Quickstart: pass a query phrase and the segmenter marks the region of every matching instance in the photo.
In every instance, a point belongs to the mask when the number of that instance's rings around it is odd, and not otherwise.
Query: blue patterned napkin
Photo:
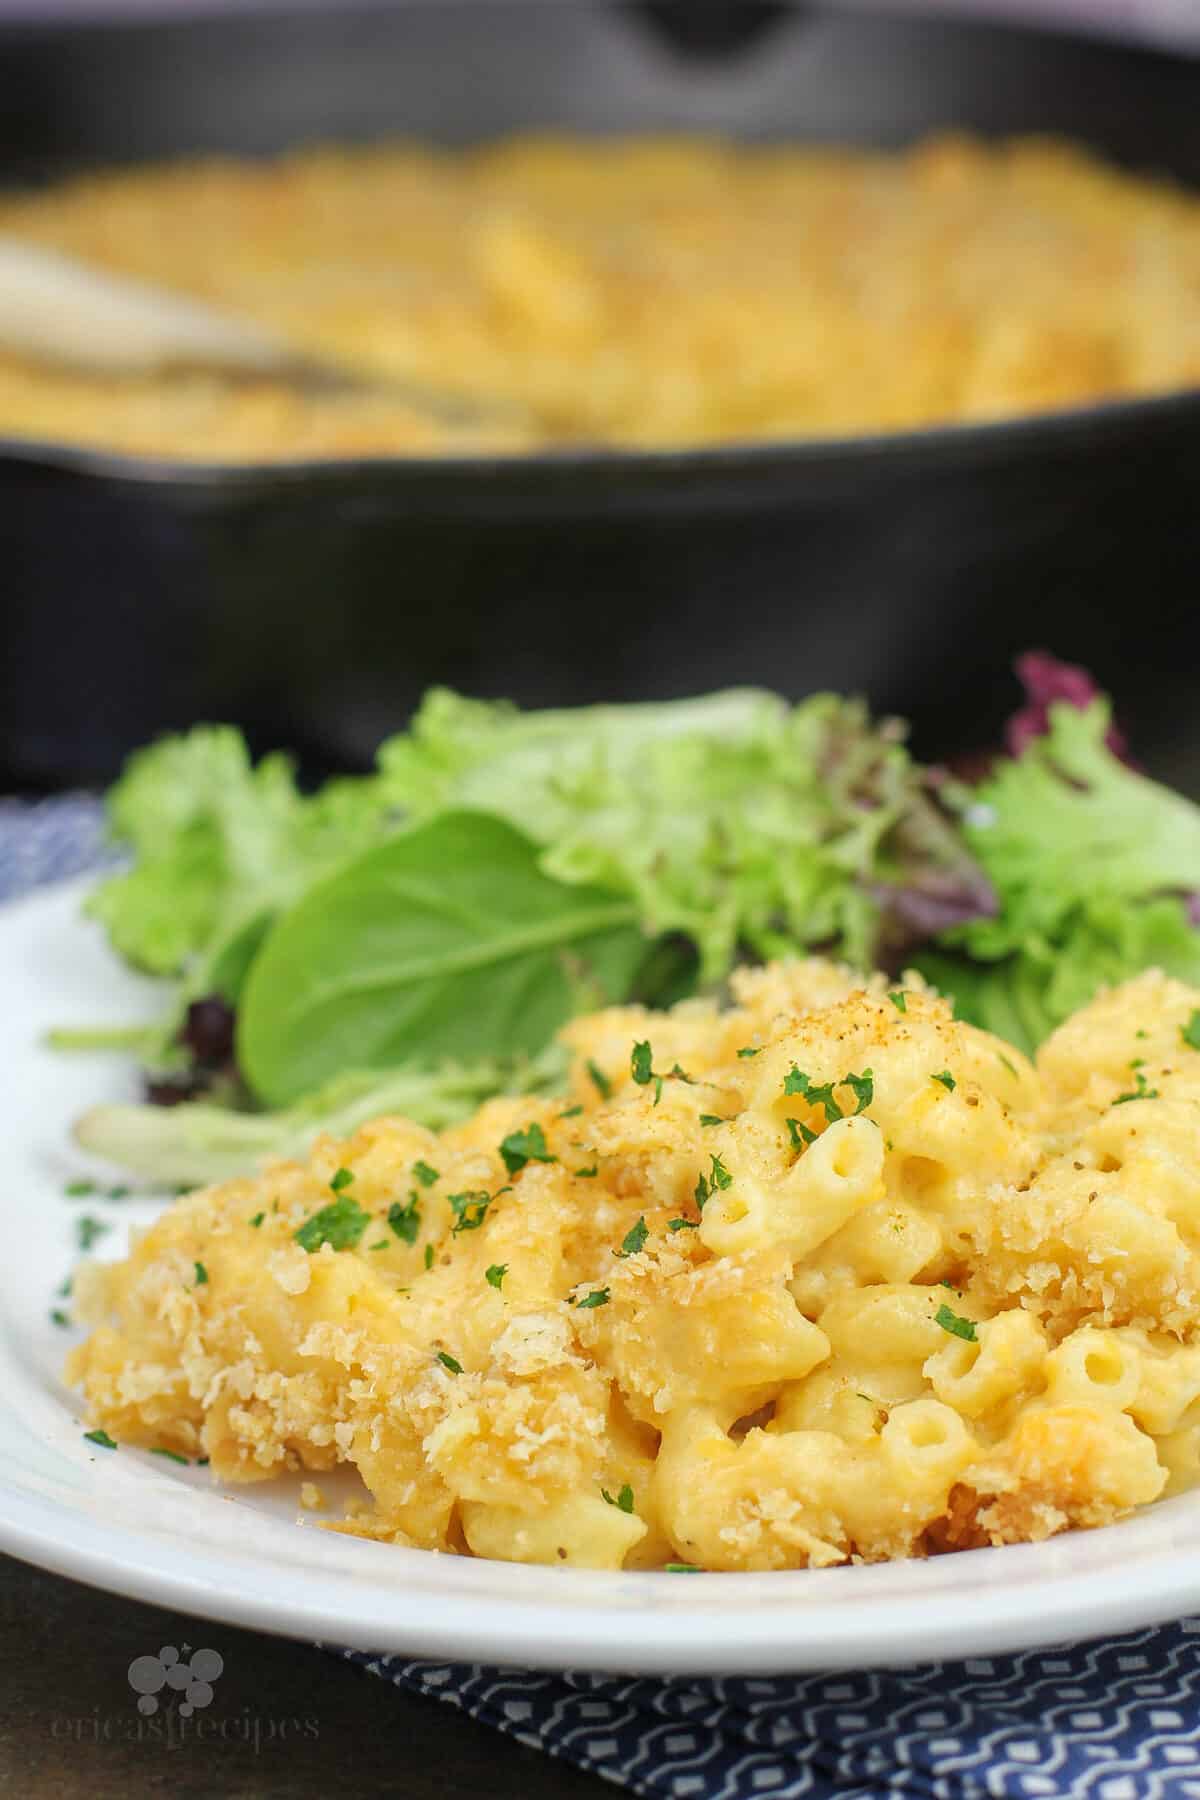
[[[925,1664],[908,1671],[865,1671],[767,1679],[658,1680],[507,1670],[342,1652],[368,1670],[396,1684],[448,1702],[534,1748],[559,1756],[640,1794],[675,1800],[879,1800],[894,1794],[945,1800],[1200,1800],[1200,1618],[1100,1642],[1032,1653]],[[30,807],[0,801],[0,900],[100,864],[105,855],[98,805],[87,796],[69,796]]]

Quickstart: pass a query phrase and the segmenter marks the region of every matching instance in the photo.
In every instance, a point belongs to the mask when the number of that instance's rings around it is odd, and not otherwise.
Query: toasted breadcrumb
[[[738,973],[729,1009],[694,1001],[662,1015],[624,1006],[576,1020],[563,1035],[574,1056],[568,1099],[499,1098],[438,1139],[403,1120],[374,1121],[343,1143],[321,1140],[307,1159],[179,1199],[118,1264],[86,1266],[74,1302],[94,1331],[68,1362],[93,1420],[118,1441],[205,1455],[226,1483],[355,1467],[370,1494],[336,1528],[386,1542],[448,1552],[613,1568],[681,1561],[724,1570],[816,1567],[1039,1539],[1069,1527],[1101,1525],[1200,1478],[1200,1054],[1180,1042],[1200,995],[1154,971],[1101,997],[1053,1036],[1036,1061],[963,1024],[914,977],[901,1012],[879,982],[815,960]],[[357,1246],[304,1245],[296,1234],[329,1203],[331,1178],[343,1168],[368,1223]],[[439,1170],[419,1192],[416,1241],[380,1233],[391,1201],[412,1195],[417,1157]],[[507,1133],[538,1124],[550,1158],[510,1172],[499,1149]],[[631,1045],[650,1041],[657,1067],[686,1069],[656,1092],[632,1079]],[[1154,1097],[1123,1099],[1136,1057]],[[488,1202],[473,1223],[450,1200],[467,1191]],[[323,1508],[320,1487],[305,1479],[301,1504]],[[612,1093],[603,1098],[588,1066],[602,1069]]]

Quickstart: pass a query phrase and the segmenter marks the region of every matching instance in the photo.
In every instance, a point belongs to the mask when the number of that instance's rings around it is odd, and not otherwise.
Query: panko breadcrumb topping
[[[666,1014],[622,1006],[576,1020],[563,1034],[573,1060],[567,1096],[499,1099],[440,1136],[402,1118],[376,1120],[344,1142],[320,1139],[308,1158],[178,1199],[119,1264],[89,1267],[75,1285],[75,1306],[95,1329],[69,1361],[95,1427],[116,1441],[209,1460],[216,1480],[242,1483],[302,1471],[301,1504],[324,1506],[313,1475],[349,1464],[369,1492],[333,1528],[401,1545],[556,1565],[778,1569],[932,1554],[1104,1524],[1200,1477],[1200,1051],[1189,1038],[1200,995],[1154,971],[1100,996],[1049,1039],[1036,1060],[963,1023],[914,975],[898,988],[813,959],[734,975],[732,1006],[693,1000]]]

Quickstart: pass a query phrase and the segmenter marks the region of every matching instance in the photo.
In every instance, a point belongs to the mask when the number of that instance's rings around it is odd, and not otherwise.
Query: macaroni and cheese
[[[1054,1034],[1033,1064],[999,1040],[964,1024],[914,976],[896,987],[814,960],[737,973],[733,1006],[690,1000],[667,1014],[619,1007],[576,1020],[564,1033],[573,1059],[568,1096],[492,1100],[468,1123],[436,1135],[400,1118],[376,1121],[345,1142],[318,1141],[309,1158],[179,1199],[117,1265],[89,1265],[75,1292],[94,1329],[69,1364],[95,1422],[120,1442],[209,1459],[216,1478],[243,1483],[352,1465],[366,1492],[336,1528],[392,1543],[525,1562],[612,1568],[790,1569],[1038,1539],[1072,1526],[1099,1526],[1200,1478],[1200,994],[1152,971],[1099,997]]]
[[[118,381],[0,357],[0,433],[182,458],[221,460],[510,450],[577,443],[655,447],[904,429],[936,421],[989,419],[1096,400],[1182,388],[1200,382],[1200,200],[1164,181],[1132,177],[1064,142],[1034,139],[992,143],[947,134],[902,153],[805,145],[737,145],[712,139],[528,137],[460,152],[410,145],[301,151],[274,161],[207,160],[97,174],[0,202],[0,230],[228,307],[365,376],[399,377],[512,405],[513,421],[451,428],[383,388],[314,394],[275,381],[231,382],[196,372]]]

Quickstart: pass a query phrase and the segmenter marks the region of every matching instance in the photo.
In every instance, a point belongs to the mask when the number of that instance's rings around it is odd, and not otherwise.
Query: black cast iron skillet
[[[675,695],[732,682],[764,682],[797,695],[823,685],[855,690],[916,718],[919,744],[947,749],[988,741],[1012,698],[1005,667],[1014,650],[1036,643],[1087,659],[1120,694],[1143,749],[1161,763],[1193,729],[1200,529],[1200,392],[1003,423],[845,440],[729,447],[675,454],[609,453],[445,462],[402,459],[220,468],[138,461],[51,445],[0,444],[0,779],[32,786],[109,776],[131,746],[202,717],[239,721],[258,745],[290,744],[320,766],[361,762],[434,680],[535,704]],[[903,144],[936,127],[1066,132],[1126,163],[1200,184],[1200,63],[1147,51],[999,27],[755,4],[733,9],[577,5],[538,0],[432,0],[396,7],[98,26],[0,29],[0,180],[35,180],[83,165],[215,150],[259,154],[313,139],[369,139],[397,131],[456,143],[534,125],[602,132],[650,128]]]

